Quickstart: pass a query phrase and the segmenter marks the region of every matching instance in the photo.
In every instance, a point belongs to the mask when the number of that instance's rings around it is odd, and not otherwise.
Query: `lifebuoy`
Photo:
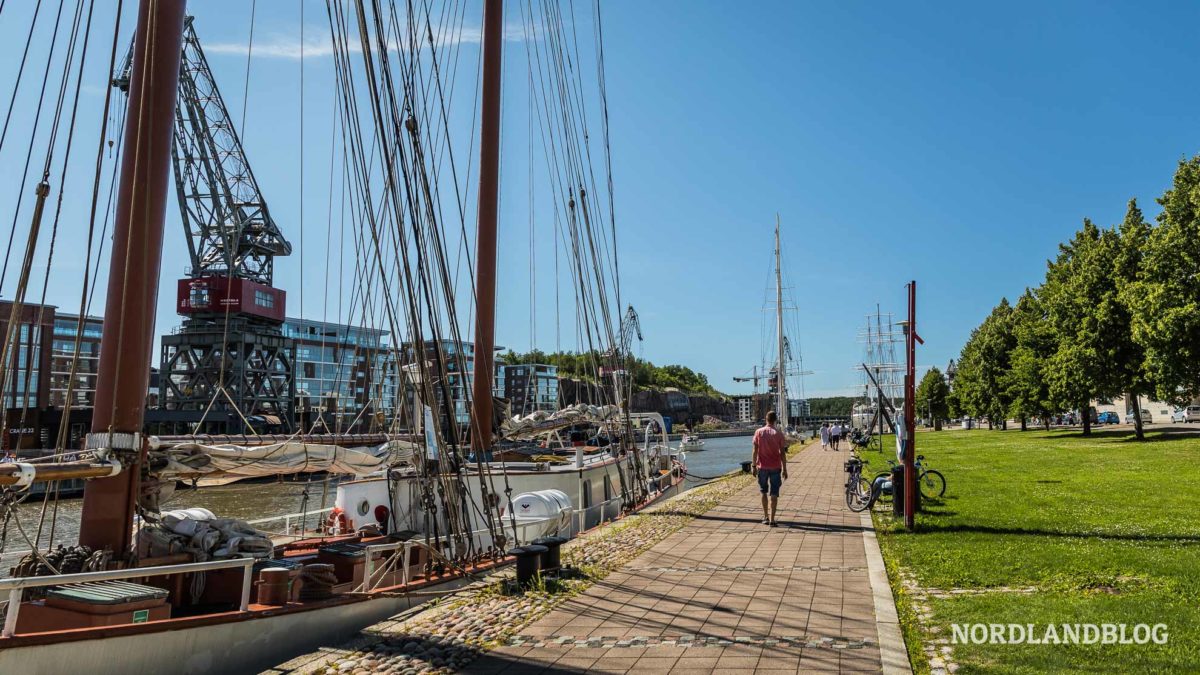
[[[352,532],[351,524],[344,511],[339,507],[334,507],[327,518],[326,525],[327,531],[332,534],[338,534]]]

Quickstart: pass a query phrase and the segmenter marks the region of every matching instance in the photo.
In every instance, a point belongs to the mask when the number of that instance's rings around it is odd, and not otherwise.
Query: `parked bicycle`
[[[944,496],[947,484],[944,475],[936,470],[929,468],[924,455],[917,455],[915,466],[918,478],[918,488],[922,497],[926,499],[936,499]],[[890,497],[893,491],[891,485],[891,471],[875,475],[871,482],[876,492],[875,498]],[[900,465],[894,460],[888,460],[889,467],[893,469]]]
[[[851,511],[860,512],[870,508],[876,497],[872,489],[871,482],[862,476],[862,472],[867,461],[853,455],[844,464],[844,468],[847,474],[847,480],[845,484],[845,497],[847,506]]]

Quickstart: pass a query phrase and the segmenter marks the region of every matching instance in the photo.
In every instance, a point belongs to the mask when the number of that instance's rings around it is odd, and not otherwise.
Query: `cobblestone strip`
[[[874,640],[823,636],[782,636],[778,637],[762,636],[707,636],[685,635],[670,637],[653,636],[616,638],[612,637],[593,637],[551,636],[545,637],[516,635],[507,639],[504,645],[509,646],[541,648],[546,647],[610,648],[666,646],[703,648],[736,644],[790,648],[859,649],[878,645]]]

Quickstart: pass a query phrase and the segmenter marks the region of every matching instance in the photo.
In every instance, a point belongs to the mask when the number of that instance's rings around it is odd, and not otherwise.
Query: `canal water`
[[[705,439],[705,449],[686,453],[685,461],[689,476],[686,486],[690,488],[706,482],[706,479],[715,478],[734,470],[740,470],[741,462],[750,460],[752,451],[752,435]]]
[[[250,520],[322,508],[333,504],[336,484],[330,483],[326,492],[324,482],[318,479],[311,483],[297,482],[244,483],[190,490],[179,490],[162,508],[169,509],[205,507],[219,516]],[[734,470],[740,469],[740,463],[751,458],[751,436],[745,436],[705,439],[705,450],[689,452],[685,456],[689,475],[685,486],[691,488]],[[82,499],[64,499],[59,501],[53,543],[67,545],[77,543]],[[4,553],[0,554],[0,577],[7,576],[8,569],[30,548],[16,527],[10,525]],[[17,509],[26,535],[32,540],[36,534],[42,502],[41,497],[32,497]],[[43,549],[49,539],[50,517],[48,512],[41,539]],[[267,523],[267,529],[282,529],[282,522]]]

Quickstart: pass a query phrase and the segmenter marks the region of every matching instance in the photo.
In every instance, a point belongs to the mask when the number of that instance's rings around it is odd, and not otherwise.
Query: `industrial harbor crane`
[[[286,292],[273,286],[274,258],[291,254],[291,246],[272,217],[193,27],[191,16],[185,22],[172,147],[173,173],[190,260],[187,276],[177,282],[177,311],[183,318],[181,329],[162,338],[161,404],[169,410],[192,412],[193,422],[206,421],[205,428],[194,431],[244,432],[244,417],[265,427],[291,428],[294,424],[295,382],[294,378],[295,346],[283,333]],[[133,47],[112,85],[128,93]]]

